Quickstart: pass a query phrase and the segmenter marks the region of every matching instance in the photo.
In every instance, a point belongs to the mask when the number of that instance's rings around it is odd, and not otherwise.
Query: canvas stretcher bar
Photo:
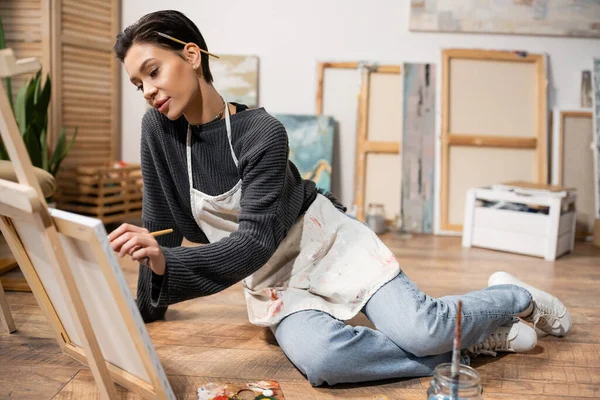
[[[323,112],[324,84],[325,69],[339,69],[356,70],[362,65],[357,62],[320,62],[317,67],[317,78],[316,107],[316,114],[320,116]],[[377,67],[377,72],[384,73],[400,73],[401,68],[399,66],[391,65],[383,65]]]
[[[369,103],[373,102],[372,81],[372,74],[383,74],[398,75],[399,80],[403,67],[395,65],[388,65],[374,66],[356,62],[323,62],[318,65],[318,83],[316,99],[316,114],[323,114],[323,97],[324,77],[326,69],[341,69],[356,70],[360,72],[360,88],[358,96],[358,107],[355,158],[354,191],[354,204],[356,208],[356,216],[360,221],[365,221],[365,204],[367,180],[367,160],[370,155],[375,155],[371,160],[372,169],[385,165],[389,165],[392,160],[391,156],[400,156],[401,127],[397,133],[397,140],[393,141],[387,140],[370,140],[369,135],[369,123],[374,121],[369,119],[370,108]],[[395,170],[398,175],[396,185],[398,192],[392,202],[400,202],[400,162]],[[401,104],[396,104],[396,117],[401,110]],[[390,213],[399,213],[399,203],[398,209],[386,210]],[[400,92],[400,83],[398,87],[390,90]],[[378,158],[377,155],[384,155]]]
[[[402,97],[401,66],[391,65],[370,65],[359,62],[323,62],[318,65],[318,82],[316,94],[316,115],[323,115],[326,102],[338,117],[339,139],[337,159],[334,154],[334,164],[341,165],[333,182],[334,195],[341,195],[344,203],[349,207],[354,204],[358,217],[364,220],[362,208],[365,202],[380,202],[385,204],[388,221],[399,215],[400,207],[400,190],[401,172],[400,157]],[[335,100],[325,101],[325,76],[327,70],[331,71],[336,70],[340,72],[328,78],[329,85],[342,83],[341,77],[345,86],[336,92]],[[378,179],[384,176],[375,172],[384,170],[389,171],[385,184],[394,181],[398,189],[396,195],[391,196],[382,189]],[[389,110],[385,107],[390,109],[391,118],[387,119],[387,127],[381,116]],[[368,107],[364,112],[370,114],[361,122],[361,107]],[[361,123],[367,124],[361,141],[359,137]],[[364,163],[356,163],[359,149]],[[359,182],[362,185],[361,198],[357,198]],[[364,80],[365,68],[369,70],[368,81]],[[380,104],[378,107],[369,108],[369,103]],[[356,104],[347,99],[356,99]],[[354,154],[352,158],[345,158],[350,154]],[[359,173],[364,177],[358,180]],[[340,105],[339,96],[343,98]],[[394,78],[398,82],[391,82]],[[369,84],[369,89],[364,88]],[[364,98],[366,92],[368,97]]]
[[[489,184],[510,180],[525,180],[537,183],[548,183],[547,154],[547,84],[545,55],[519,52],[467,49],[447,49],[442,52],[442,106],[440,232],[462,232],[462,218],[466,189],[474,185]]]
[[[393,210],[386,209],[386,218],[390,223],[391,215],[398,215],[400,208],[401,165],[398,159],[397,165],[393,164],[401,153],[401,117],[402,102],[400,75],[402,71],[401,66],[362,66],[361,71],[361,87],[359,98],[356,144],[355,201],[357,219],[364,221],[366,217],[367,208],[365,204],[369,195],[368,191],[369,180],[374,179],[378,176],[382,177],[388,185],[393,181],[391,188],[386,188],[386,194],[379,192],[372,196],[376,202],[387,203],[397,203]],[[398,117],[395,125],[389,113],[376,113],[380,103],[388,103],[388,99],[376,100],[373,88],[373,78],[376,74],[389,74],[398,78],[397,86],[388,87],[391,102],[395,100],[396,104],[391,104],[395,109],[394,115]],[[384,130],[394,130],[391,134],[380,135]],[[377,136],[384,136],[384,140],[374,138]],[[380,116],[383,123],[375,119]],[[396,91],[400,96],[393,98]],[[397,188],[395,195],[393,187]],[[375,106],[371,106],[372,102]]]
[[[592,112],[584,110],[555,110],[553,121],[553,134],[554,150],[553,155],[556,159],[553,165],[553,183],[562,186],[574,187],[577,191],[577,199],[576,208],[577,212],[576,231],[576,237],[583,238],[593,235],[595,214],[594,198],[593,147],[593,139]]]

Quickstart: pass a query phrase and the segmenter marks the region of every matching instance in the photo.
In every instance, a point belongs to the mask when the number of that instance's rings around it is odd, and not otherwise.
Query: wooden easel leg
[[[0,318],[2,325],[8,333],[12,333],[16,331],[16,327],[11,313],[7,302],[5,296],[1,283],[0,284]]]

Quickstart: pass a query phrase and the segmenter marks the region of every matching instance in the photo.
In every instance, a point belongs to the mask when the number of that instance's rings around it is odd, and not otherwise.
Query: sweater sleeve
[[[241,211],[238,230],[220,241],[199,247],[163,247],[166,260],[166,271],[159,290],[152,291],[158,295],[152,298],[152,307],[160,307],[197,297],[216,293],[240,281],[255,272],[267,262],[282,241],[300,213],[303,203],[303,190],[298,190],[298,186],[302,186],[302,180],[298,173],[288,165],[288,138],[284,126],[274,118],[267,118],[257,122],[253,128],[245,133],[239,156],[239,169],[242,181]]]
[[[149,117],[148,113],[144,119],[142,125],[141,150],[141,165],[143,184],[142,217],[143,226],[151,232],[171,228],[175,229],[173,233],[155,238],[161,247],[168,248],[179,246],[183,240],[183,235],[176,225],[171,212],[164,212],[168,203],[165,191],[174,190],[172,182],[164,178],[157,172],[159,168],[165,168],[164,156],[158,151],[159,147],[152,143],[153,139],[148,122]],[[157,298],[163,278],[153,273],[151,269],[140,263],[137,288],[137,304],[144,322],[150,322],[163,318],[167,309],[165,305],[158,306],[156,302],[152,302],[152,298]]]

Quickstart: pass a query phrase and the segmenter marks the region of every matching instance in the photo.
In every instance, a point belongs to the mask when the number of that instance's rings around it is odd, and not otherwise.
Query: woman
[[[213,88],[206,43],[194,23],[177,11],[160,11],[146,15],[118,36],[114,49],[133,83],[152,107],[142,121],[141,160],[144,183],[143,228],[124,224],[110,234],[112,248],[122,256],[129,255],[140,263],[137,304],[146,322],[163,318],[168,305],[218,292],[238,282],[243,282],[250,323],[271,328],[284,353],[315,385],[428,375],[438,363],[450,361],[457,297],[434,299],[422,293],[401,270],[394,256],[366,226],[347,216],[334,198],[318,192],[313,182],[302,180],[295,166],[288,159],[287,133],[281,123],[261,108],[250,110],[242,104],[228,103]],[[548,333],[564,336],[571,326],[568,310],[557,299],[506,274],[493,275],[488,289],[463,295],[463,347],[473,354],[529,350],[537,344],[534,330],[515,317],[532,321]],[[377,328],[348,327],[342,322],[363,311]],[[155,239],[149,232],[173,227],[175,233]],[[180,247],[183,237],[206,245],[198,247]]]

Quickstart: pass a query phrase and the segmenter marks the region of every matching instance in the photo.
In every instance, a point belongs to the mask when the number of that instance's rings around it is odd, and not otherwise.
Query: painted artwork
[[[416,233],[432,233],[434,220],[434,187],[435,149],[435,81],[436,73],[434,64],[410,64],[404,64],[403,121],[402,156],[402,187],[401,214],[403,230]]]
[[[278,114],[274,116],[281,121],[285,128],[288,134],[290,151],[289,158],[298,169],[303,178],[314,181],[317,187],[321,188],[327,191],[331,191],[331,181],[333,150],[334,130],[334,121],[332,117],[320,115],[306,115]]]
[[[584,37],[593,37],[600,38],[600,1],[592,0],[489,0],[485,1],[477,0],[411,0],[410,19],[410,30],[417,31],[461,32],[557,36]]]
[[[593,72],[593,109],[595,152],[594,161],[595,159],[596,197],[596,218],[600,218],[600,58],[594,59]]]
[[[254,56],[236,55],[219,55],[220,59],[211,59],[210,64],[210,68],[214,81],[214,86],[219,93],[229,102],[235,102],[247,105],[252,108],[258,106],[258,57]]]

